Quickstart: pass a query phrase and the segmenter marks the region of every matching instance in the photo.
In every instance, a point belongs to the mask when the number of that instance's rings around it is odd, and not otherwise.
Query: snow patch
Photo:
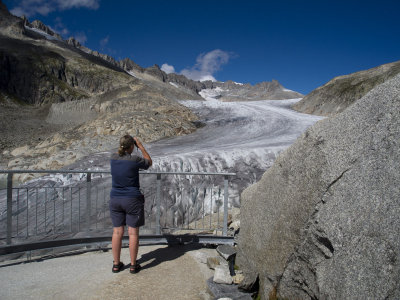
[[[221,93],[225,91],[222,88],[218,87],[214,89],[204,89],[199,92],[200,96],[202,96],[204,99],[212,101],[212,100],[216,100],[217,97],[221,95]]]
[[[140,78],[135,74],[135,71],[134,73],[131,69],[131,71],[126,71],[128,74],[136,78]]]
[[[33,31],[40,34],[46,38],[46,39],[51,40],[56,40],[60,41],[61,40],[53,36],[48,34],[45,32],[41,30],[36,28],[32,28],[28,26],[25,26],[25,29],[29,29],[27,30]]]

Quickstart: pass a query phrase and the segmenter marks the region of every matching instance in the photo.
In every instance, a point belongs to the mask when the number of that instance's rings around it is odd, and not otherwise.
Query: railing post
[[[88,232],[90,231],[91,219],[91,173],[87,173],[87,184],[86,188],[87,204],[87,226],[86,231]]]
[[[157,174],[157,179],[156,202],[156,235],[160,235],[161,233],[160,217],[161,213],[161,174]]]
[[[13,177],[13,173],[9,171],[7,178],[7,234],[6,241],[7,245],[11,245],[12,233],[12,197]]]
[[[228,177],[226,174],[224,177],[224,209],[223,232],[223,236],[227,236],[227,231],[228,213]]]

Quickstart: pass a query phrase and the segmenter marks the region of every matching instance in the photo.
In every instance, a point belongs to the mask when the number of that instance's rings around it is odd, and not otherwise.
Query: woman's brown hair
[[[123,156],[128,149],[133,145],[135,144],[133,137],[127,134],[120,138],[120,146],[118,150],[118,152],[119,156]]]

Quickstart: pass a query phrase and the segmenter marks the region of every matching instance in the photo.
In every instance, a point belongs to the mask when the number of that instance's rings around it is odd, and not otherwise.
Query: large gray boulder
[[[281,155],[258,183],[245,190],[242,195],[241,220],[241,230],[239,236],[237,262],[246,275],[247,283],[258,276],[263,300],[275,295],[290,299],[400,299],[400,114],[400,74],[390,80],[376,87],[341,114],[319,122],[309,129],[289,148]]]

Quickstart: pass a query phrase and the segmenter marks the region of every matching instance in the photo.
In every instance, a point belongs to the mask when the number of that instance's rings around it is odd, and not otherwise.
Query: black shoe
[[[141,267],[141,265],[137,263],[136,264],[132,266],[131,264],[130,269],[130,273],[133,274],[138,273],[140,271]]]
[[[117,273],[121,271],[123,269],[124,265],[121,261],[120,263],[116,265],[117,264],[113,264],[112,271],[113,273]]]

